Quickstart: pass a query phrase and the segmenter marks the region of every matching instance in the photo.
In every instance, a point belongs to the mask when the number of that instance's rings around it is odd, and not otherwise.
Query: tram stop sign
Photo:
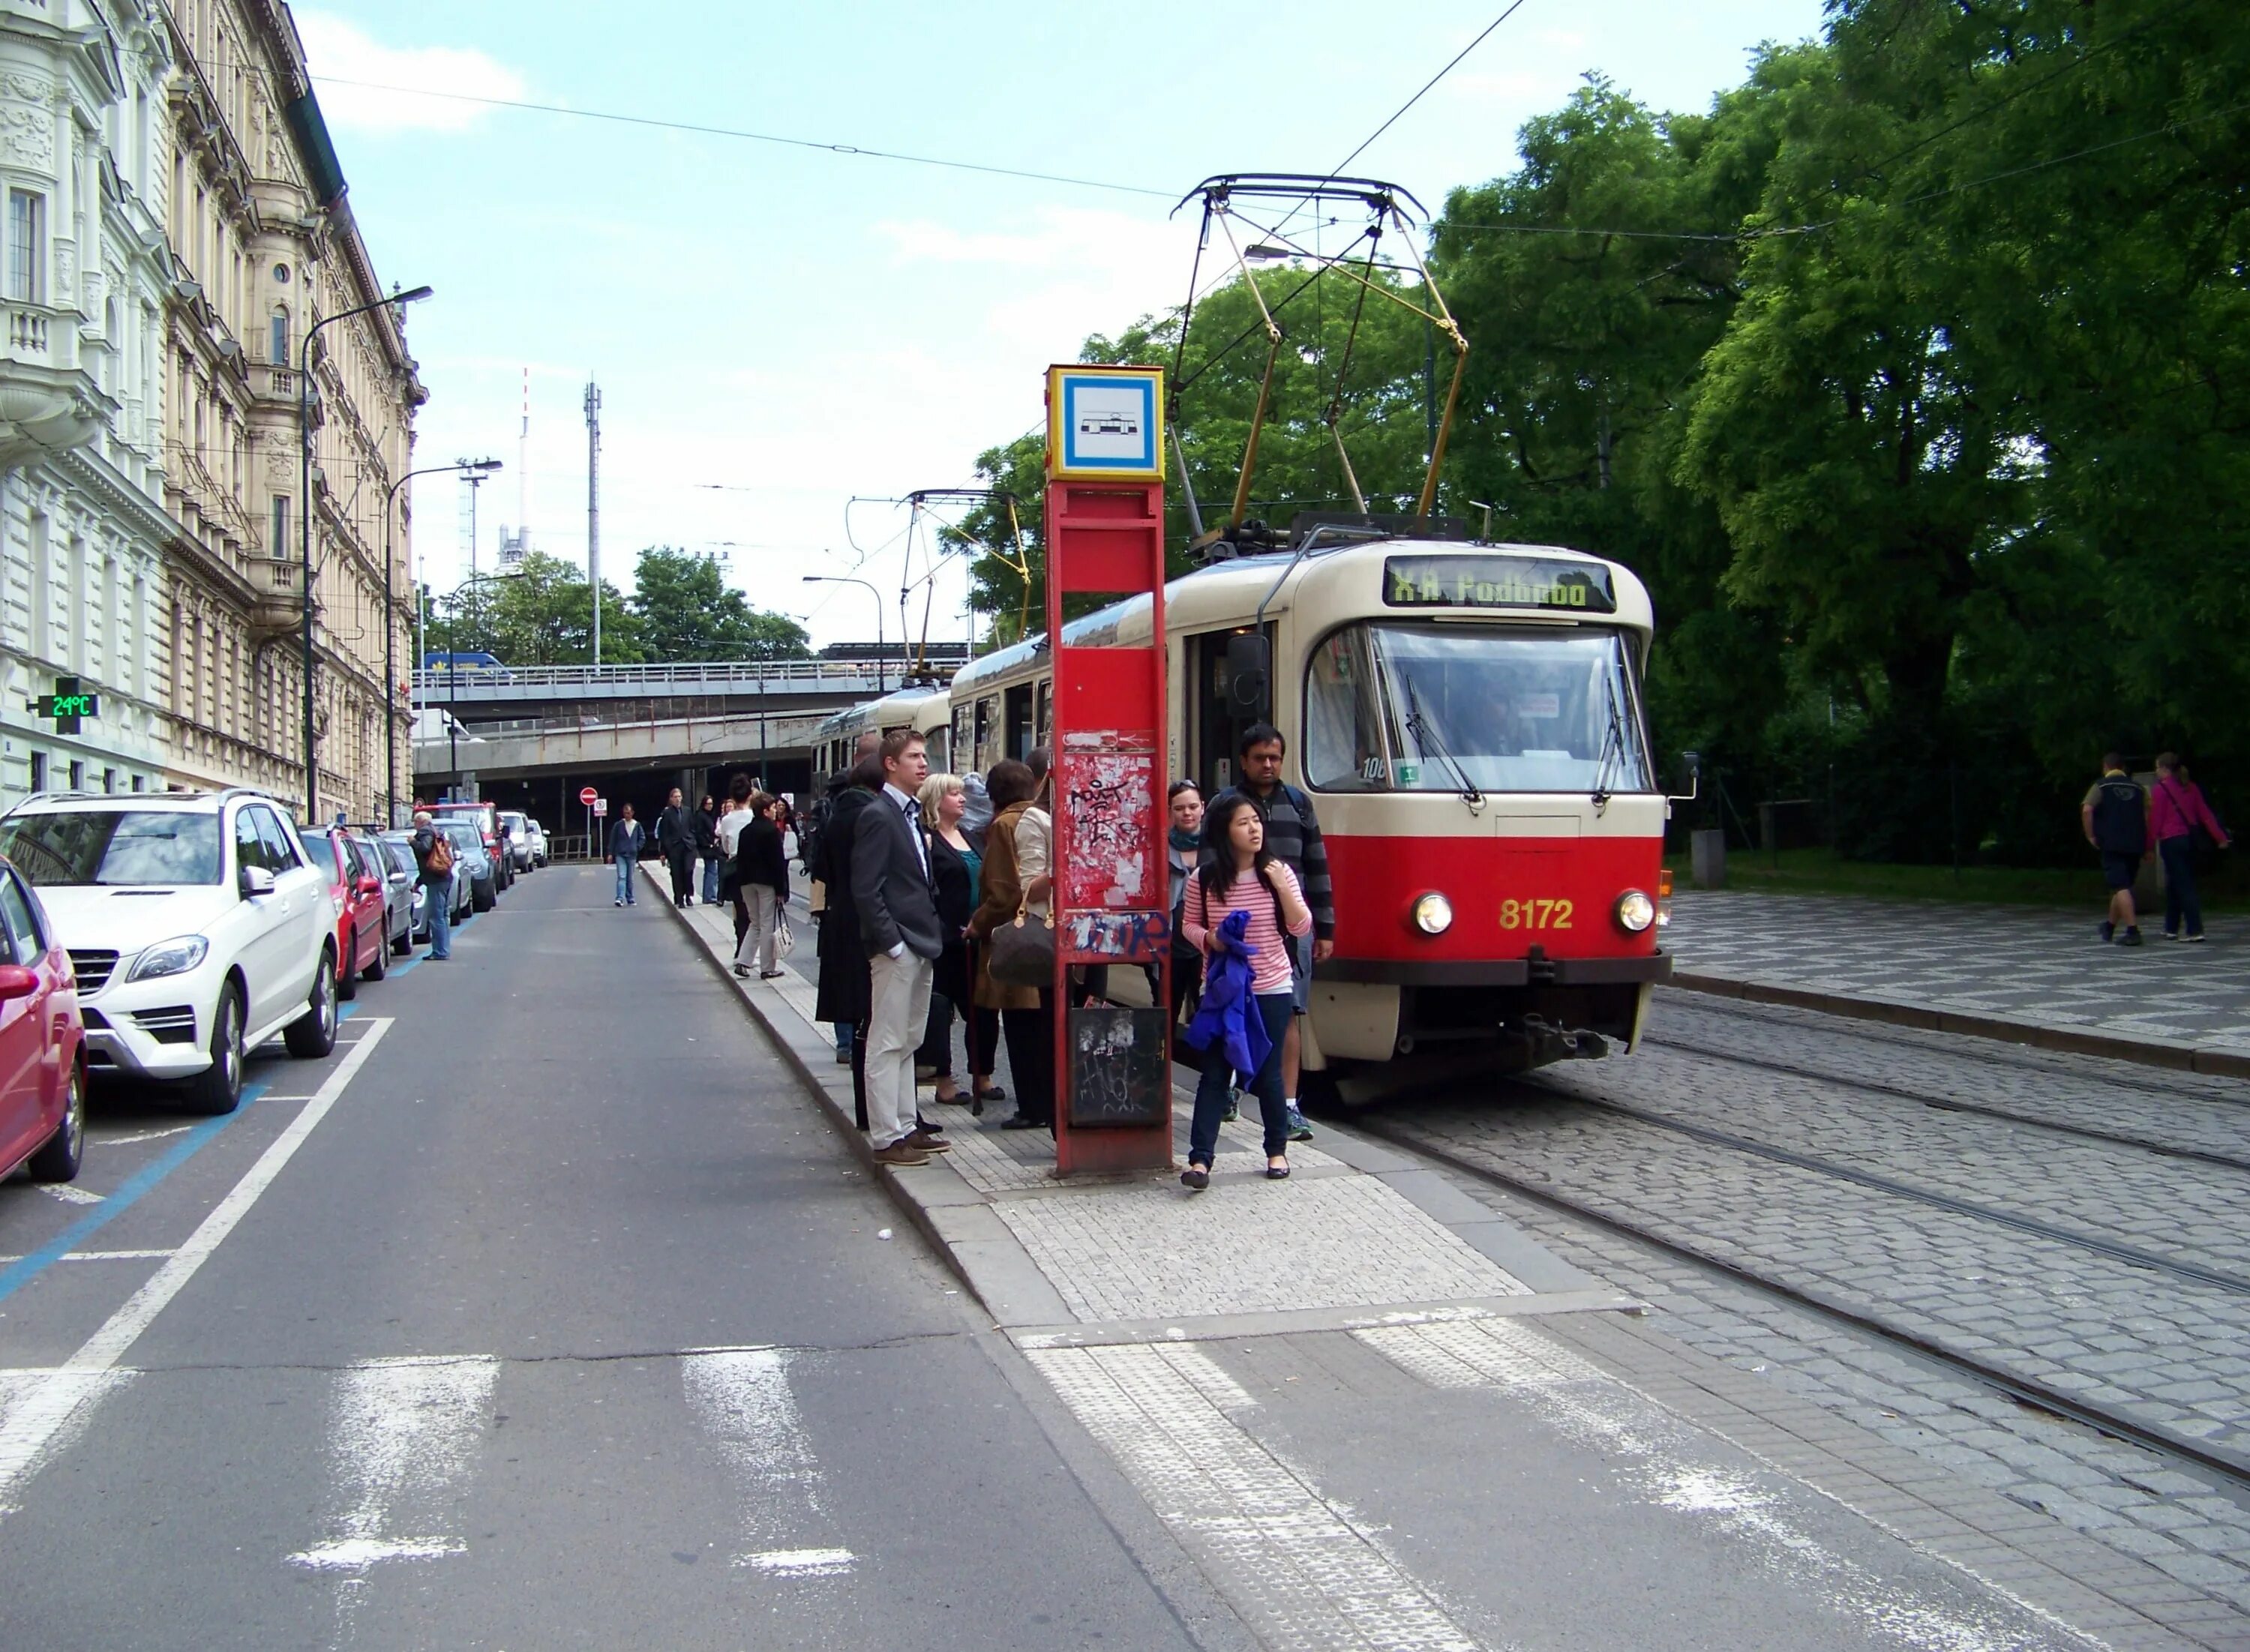
[[[599,795],[596,788],[590,786],[583,788],[577,797],[583,807],[591,809]]]

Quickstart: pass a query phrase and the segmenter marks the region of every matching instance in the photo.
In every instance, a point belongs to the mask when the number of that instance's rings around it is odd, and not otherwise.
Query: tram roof
[[[871,726],[914,726],[916,713],[928,707],[933,700],[942,705],[949,702],[949,690],[942,686],[918,685],[894,691],[878,699],[856,704],[832,713],[815,726],[815,741]]]
[[[1266,614],[1284,612],[1308,578],[1325,576],[1331,570],[1419,551],[1439,555],[1526,555],[1608,568],[1614,582],[1618,608],[1604,620],[1647,631],[1653,625],[1653,610],[1645,586],[1625,565],[1567,547],[1523,543],[1468,544],[1462,541],[1398,538],[1377,540],[1356,540],[1315,548],[1300,558],[1294,550],[1277,550],[1210,563],[1169,582],[1165,589],[1168,630],[1198,630],[1249,622],[1271,591]],[[1150,600],[1138,594],[1065,623],[1062,637],[1071,646],[1147,640]],[[949,692],[975,692],[981,684],[1011,678],[1047,651],[1045,632],[976,659],[956,674]],[[1508,609],[1460,610],[1456,616],[1490,619],[1506,616]]]

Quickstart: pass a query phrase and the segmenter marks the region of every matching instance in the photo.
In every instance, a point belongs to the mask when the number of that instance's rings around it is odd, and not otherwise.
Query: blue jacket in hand
[[[1248,912],[1232,911],[1220,923],[1216,932],[1225,946],[1221,953],[1208,957],[1202,999],[1197,1014],[1182,1036],[1191,1047],[1207,1050],[1216,1042],[1246,1087],[1255,1080],[1271,1049],[1271,1042],[1254,998],[1252,960],[1260,950],[1243,940],[1249,919]]]

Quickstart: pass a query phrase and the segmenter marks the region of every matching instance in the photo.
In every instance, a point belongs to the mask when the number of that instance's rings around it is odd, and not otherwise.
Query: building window
[[[35,192],[19,189],[9,190],[8,296],[17,300],[36,303],[44,302],[45,197]]]
[[[48,788],[48,761],[45,753],[35,751],[30,754],[30,789],[37,794]]]
[[[146,790],[145,776],[136,774],[131,777],[131,791],[135,794],[141,794]]]
[[[83,760],[72,759],[69,764],[69,788],[73,791],[83,791],[85,788],[85,765]]]
[[[290,327],[288,313],[286,306],[275,306],[270,320],[269,361],[275,367],[286,367],[290,359]]]
[[[268,548],[269,556],[280,559],[287,555],[290,504],[290,496],[276,493],[271,499],[271,534]]]
[[[116,789],[116,772],[114,768],[106,767],[102,772],[102,789],[105,794],[114,794]]]

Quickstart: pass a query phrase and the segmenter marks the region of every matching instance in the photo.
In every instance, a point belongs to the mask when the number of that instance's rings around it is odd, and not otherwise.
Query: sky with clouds
[[[976,454],[1038,423],[1045,365],[1184,295],[1196,220],[1171,204],[1205,176],[1228,170],[1329,171],[1494,17],[1505,0],[1445,1],[1396,12],[1357,0],[1302,0],[1288,9],[1143,0],[1118,24],[1109,9],[1012,3],[709,3],[644,13],[585,0],[309,0],[293,10],[363,232],[383,280],[438,290],[411,312],[411,342],[432,397],[418,418],[418,465],[490,453],[507,465],[480,500],[479,566],[490,567],[500,524],[528,520],[536,547],[583,564],[586,540],[585,382],[603,387],[603,572],[629,589],[633,553],[654,542],[719,554],[754,602],[805,618],[818,643],[871,636],[875,601],[855,586],[804,584],[806,574],[853,575],[883,589],[891,637],[902,571],[924,571],[902,508],[871,500],[970,481]],[[1515,131],[1595,72],[1659,108],[1699,108],[1740,78],[1755,47],[1818,32],[1819,0],[1529,0],[1352,165],[1440,207],[1447,189],[1511,169]],[[469,566],[459,482],[445,475],[415,481],[415,550],[432,586],[449,589]],[[965,636],[959,564],[939,570],[932,637]],[[1078,178],[1066,184],[845,153],[827,144]],[[760,142],[636,123],[648,119],[756,132],[800,142]],[[502,108],[376,86],[556,106],[570,114]],[[531,432],[518,465],[525,370]]]

